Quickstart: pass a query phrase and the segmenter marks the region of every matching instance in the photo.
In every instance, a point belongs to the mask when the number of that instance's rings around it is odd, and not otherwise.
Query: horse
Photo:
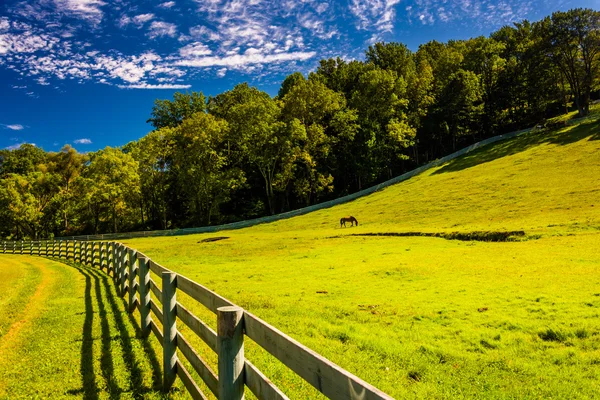
[[[344,227],[346,226],[346,222],[351,222],[351,226],[355,226],[354,225],[355,222],[357,227],[358,226],[358,222],[356,218],[352,216],[349,216],[341,218],[340,223],[340,227]]]

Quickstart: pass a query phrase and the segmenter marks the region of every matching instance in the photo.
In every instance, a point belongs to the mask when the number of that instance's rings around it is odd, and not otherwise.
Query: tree
[[[209,100],[209,112],[226,120],[229,124],[230,130],[226,140],[227,157],[233,160],[244,160],[258,171],[264,183],[264,187],[267,203],[267,211],[271,214],[275,214],[275,192],[283,190],[288,179],[287,174],[291,173],[289,167],[293,160],[293,135],[296,131],[290,129],[280,120],[281,110],[279,102],[273,99],[266,93],[244,83],[236,86],[232,90],[219,95]]]
[[[152,220],[158,222],[157,227],[161,229],[167,229],[168,225],[169,189],[172,184],[174,177],[170,169],[172,163],[174,147],[173,138],[173,133],[176,128],[165,127],[151,132],[133,144],[131,152],[132,156],[139,164],[139,173],[140,179],[142,208],[147,208]],[[142,220],[144,219],[142,211]]]
[[[72,186],[75,180],[80,176],[87,158],[85,155],[79,153],[69,145],[65,145],[59,153],[49,153],[49,163],[52,169],[60,178],[60,191],[56,200],[61,211],[63,222],[62,227],[66,233],[70,230],[70,215],[74,213],[74,202],[76,202],[77,193],[72,190]]]
[[[440,119],[444,121],[441,126],[441,129],[446,131],[452,139],[452,148],[456,151],[456,143],[458,138],[469,135],[473,135],[476,131],[478,125],[482,107],[482,98],[481,87],[478,76],[474,72],[461,69],[451,76],[450,81],[446,87],[440,98],[439,111],[442,114]]]
[[[80,184],[83,185],[85,196],[90,208],[98,213],[105,207],[109,214],[106,220],[111,222],[113,232],[118,232],[121,227],[135,223],[135,211],[139,198],[140,190],[139,165],[130,154],[123,153],[120,149],[108,147],[91,154],[89,165],[85,170]]]
[[[156,129],[167,127],[175,127],[179,125],[187,118],[198,112],[204,112],[206,109],[206,98],[202,92],[198,92],[184,93],[176,92],[173,97],[173,101],[156,99],[151,113],[151,117],[147,121]]]
[[[243,184],[245,179],[242,171],[237,168],[226,169],[227,161],[223,145],[229,129],[226,121],[204,113],[197,113],[182,122],[182,125],[172,132],[175,145],[173,157],[173,162],[181,172],[179,176],[183,181],[189,207],[193,216],[192,222],[196,224],[210,224],[214,215],[218,214],[220,205],[229,200],[230,193]]]
[[[551,17],[547,17],[539,23],[539,28],[545,41],[548,53],[559,68],[570,86],[579,115],[583,116],[589,114],[589,104],[591,90],[598,76],[600,61],[600,12],[589,9],[578,8],[563,12],[554,12]]]

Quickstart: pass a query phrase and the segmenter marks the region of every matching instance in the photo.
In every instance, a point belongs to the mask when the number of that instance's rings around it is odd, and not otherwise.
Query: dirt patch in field
[[[34,265],[42,272],[42,279],[29,301],[21,313],[21,318],[13,323],[0,341],[0,354],[6,354],[8,349],[14,346],[23,328],[29,324],[39,316],[45,306],[45,302],[51,293],[48,289],[54,282],[56,278],[52,272],[42,263]]]
[[[346,236],[380,236],[403,237],[412,237],[416,236],[423,237],[437,237],[449,240],[474,241],[493,242],[506,242],[515,241],[525,236],[525,231],[501,231],[497,232],[491,231],[475,231],[473,232],[452,232],[448,233],[440,232],[391,232],[369,233],[358,233],[331,237],[334,238],[340,238]]]
[[[205,243],[218,241],[228,239],[231,237],[227,237],[221,236],[222,237],[217,237],[207,238],[200,241],[197,242],[199,243]]]

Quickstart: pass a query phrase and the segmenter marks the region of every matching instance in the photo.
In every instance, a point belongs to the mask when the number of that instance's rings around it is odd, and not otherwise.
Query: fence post
[[[20,254],[22,255],[24,251],[24,240],[21,240],[20,245]]]
[[[15,254],[16,252],[16,243],[13,239],[12,244],[12,254]]]
[[[124,245],[120,244],[120,253],[119,262],[121,271],[120,276],[120,297],[124,297],[126,293],[126,287],[128,275],[127,268],[127,253],[126,249]]]
[[[137,256],[137,252],[132,249],[128,249],[129,261],[128,267],[129,271],[129,313],[133,313],[135,309],[137,301],[135,283],[136,283],[135,276],[135,265]]]
[[[163,378],[163,390],[168,391],[172,386],[176,377],[176,364],[177,360],[176,349],[176,335],[177,331],[176,326],[176,274],[171,272],[162,272],[162,294],[163,316],[163,369],[164,373]]]
[[[98,251],[99,255],[98,256],[99,260],[98,262],[100,270],[103,270],[104,264],[103,266],[104,259],[103,255],[104,257],[103,248],[104,244],[103,242],[99,242],[98,245]]]
[[[119,250],[117,242],[113,242],[113,278],[116,290],[117,288],[118,290],[118,281],[120,268],[119,267],[119,260],[118,253],[119,255]]]
[[[2,252],[5,253],[6,251],[6,242],[4,241],[2,241]]]
[[[143,257],[138,258],[138,266],[139,270],[138,275],[140,298],[139,302],[140,306],[141,324],[141,331],[142,337],[147,338],[151,330],[150,321],[151,323],[150,312],[150,292],[149,288],[150,272],[147,258]]]
[[[243,309],[236,306],[226,306],[217,308],[217,343],[218,365],[218,391],[220,400],[239,400],[244,399],[244,354],[243,331]]]

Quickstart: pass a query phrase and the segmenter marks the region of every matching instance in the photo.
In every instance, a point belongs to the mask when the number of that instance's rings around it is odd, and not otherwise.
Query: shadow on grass
[[[100,373],[106,384],[106,389],[110,398],[115,399],[119,398],[125,393],[134,398],[142,399],[146,393],[160,390],[162,375],[159,362],[153,348],[147,338],[141,338],[141,331],[139,325],[131,314],[127,313],[124,306],[119,303],[111,278],[96,269],[82,266],[63,260],[58,260],[78,270],[86,278],[86,291],[85,295],[86,309],[86,316],[83,329],[80,370],[82,377],[83,388],[69,393],[74,394],[83,394],[84,399],[97,399],[99,390],[94,369],[93,323],[94,313],[92,302],[92,285],[94,290],[100,319],[101,335]],[[133,347],[142,344],[144,356],[149,359],[152,372],[152,388],[144,385],[144,373]],[[118,386],[124,377],[118,377],[115,372],[114,353],[113,344],[116,340],[119,344],[125,372],[129,381],[125,389]],[[136,344],[127,327],[127,320],[123,318],[123,313],[127,314],[139,340]],[[109,319],[111,315],[113,324],[117,331],[117,335],[111,335]]]
[[[552,131],[542,131],[530,133],[511,139],[489,145],[448,162],[445,166],[434,172],[433,175],[459,171],[478,165],[493,161],[500,158],[516,154],[527,150],[530,148],[544,144],[566,145],[586,139],[591,140],[600,140],[600,122],[593,122],[591,123],[586,123],[573,127]]]
[[[82,378],[83,387],[81,389],[69,390],[68,393],[74,395],[83,394],[83,399],[98,399],[98,388],[95,375],[93,359],[93,326],[94,312],[91,293],[92,287],[90,275],[80,270],[85,277],[86,282],[85,289],[85,318],[83,328],[80,364],[80,371]]]

